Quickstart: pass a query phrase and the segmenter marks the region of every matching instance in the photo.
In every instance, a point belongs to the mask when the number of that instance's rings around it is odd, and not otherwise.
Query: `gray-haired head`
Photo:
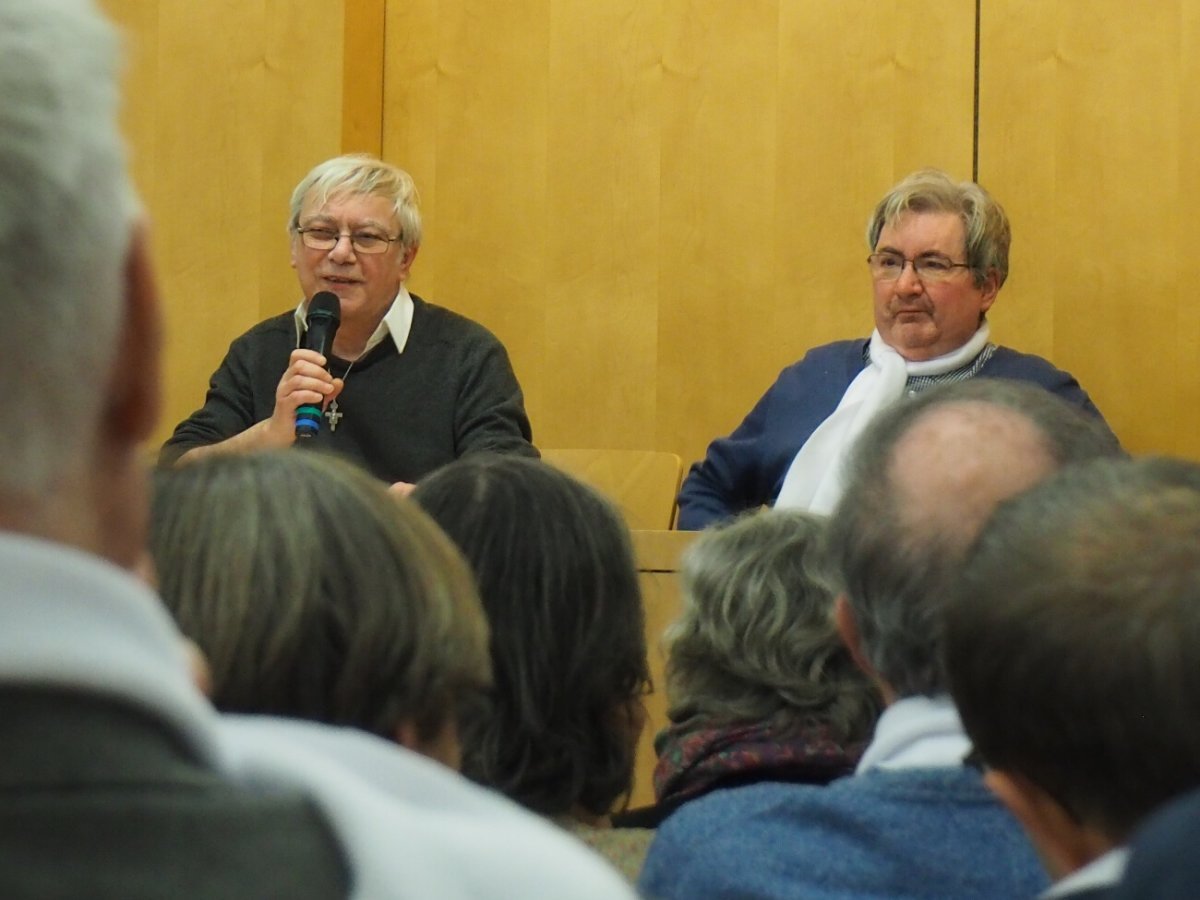
[[[415,504],[388,494],[382,484],[342,459],[292,450],[214,457],[156,473],[150,544],[164,601],[184,633],[201,647],[211,664],[214,703],[223,710],[283,715],[354,726],[395,740],[400,723],[415,725],[420,740],[434,740],[461,705],[468,705],[490,685],[487,624],[470,571],[454,545]]]
[[[941,657],[942,610],[949,584],[970,541],[1000,501],[1023,490],[1064,464],[1121,453],[1116,440],[1100,418],[1083,413],[1040,387],[1021,382],[977,378],[923,392],[884,411],[861,436],[848,458],[845,473],[846,489],[832,517],[828,534],[833,575],[854,614],[863,652],[874,670],[898,696],[942,694],[947,690]]]
[[[4,321],[7,364],[14,378],[6,393],[20,405],[20,421],[0,431],[0,492],[41,498],[56,483],[70,477],[94,457],[109,370],[118,351],[116,338],[124,310],[127,256],[138,206],[126,169],[125,150],[118,126],[118,42],[112,29],[87,0],[14,0],[0,4],[0,317]]]
[[[1154,808],[1200,783],[1200,464],[1146,457],[1138,460],[1104,460],[1069,468],[999,507],[966,560],[946,614],[947,667],[953,695],[977,750],[990,768],[1027,779],[1055,800],[1081,826],[1095,829],[1119,845]]]
[[[664,634],[668,715],[676,723],[696,716],[715,726],[771,721],[780,733],[815,725],[826,725],[835,739],[847,743],[867,738],[879,711],[877,695],[840,640],[832,619],[833,594],[822,567],[821,540],[825,520],[798,510],[769,510],[750,514],[704,532],[684,553],[682,566],[683,612]]]
[[[367,154],[346,154],[322,162],[309,171],[294,189],[291,199],[288,228],[293,234],[299,226],[300,216],[307,200],[319,209],[330,197],[366,195],[381,197],[391,203],[400,233],[400,244],[405,250],[420,246],[422,230],[417,189],[411,175],[398,167]]]
[[[966,263],[970,266],[976,286],[982,286],[991,271],[997,274],[997,286],[1002,286],[1007,279],[1011,229],[1006,215],[1000,204],[978,184],[970,181],[956,182],[944,171],[929,168],[917,171],[900,181],[879,201],[867,223],[866,235],[868,248],[874,251],[884,226],[893,225],[905,213],[951,213],[960,217],[964,227]]]

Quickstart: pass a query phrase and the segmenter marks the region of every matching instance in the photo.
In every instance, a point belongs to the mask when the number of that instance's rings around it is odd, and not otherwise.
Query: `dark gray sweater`
[[[353,365],[338,401],[341,418],[333,431],[323,417],[319,434],[299,444],[307,449],[331,451],[356,462],[386,482],[413,482],[434,469],[467,453],[485,451],[536,456],[522,394],[504,346],[484,326],[413,295],[414,309],[411,331],[404,352],[398,354],[394,342],[386,339]],[[218,443],[271,416],[278,383],[297,344],[293,312],[289,311],[260,323],[233,341],[224,360],[212,377],[204,406],[179,424],[161,450],[160,460],[167,464],[191,448]],[[347,368],[347,362],[332,356],[329,370],[340,378]]]

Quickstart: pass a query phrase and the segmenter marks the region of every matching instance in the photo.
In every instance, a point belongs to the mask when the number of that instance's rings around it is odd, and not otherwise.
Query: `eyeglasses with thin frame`
[[[298,227],[296,230],[305,246],[315,250],[328,251],[334,249],[342,237],[349,237],[353,249],[357,252],[365,254],[378,254],[386,252],[392,243],[401,240],[401,235],[390,237],[371,232],[345,232],[326,227],[313,226],[311,227]]]
[[[917,277],[924,283],[945,281],[954,275],[957,268],[970,269],[970,264],[958,263],[938,254],[925,254],[912,259],[891,251],[880,251],[867,256],[867,260],[873,279],[880,281],[894,281],[900,277],[906,264],[911,264]]]

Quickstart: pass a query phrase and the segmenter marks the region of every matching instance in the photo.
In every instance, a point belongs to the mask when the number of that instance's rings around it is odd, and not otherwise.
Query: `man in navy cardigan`
[[[967,546],[996,505],[1067,463],[1120,452],[1104,424],[1040,389],[1013,381],[977,379],[932,390],[880,413],[850,456],[846,489],[831,521],[828,539],[839,595],[835,609],[838,628],[856,661],[876,683],[887,706],[855,773],[823,787],[784,783],[764,783],[718,791],[684,806],[659,827],[639,883],[647,896],[658,898],[934,898],[985,900],[1034,896],[1047,882],[1036,855],[1017,823],[989,793],[977,771],[963,764],[971,748],[946,687],[941,660],[942,607]]]
[[[703,460],[692,466],[679,495],[678,528],[694,530],[761,505],[797,506],[826,514],[840,494],[840,464],[846,450],[880,408],[936,384],[982,376],[1032,382],[1098,417],[1099,412],[1074,378],[1045,360],[992,344],[986,315],[1007,277],[1011,230],[1002,206],[974,182],[955,183],[940,170],[922,170],[901,181],[878,203],[867,228],[875,328],[870,338],[837,342],[814,348],[783,372],[731,435],[712,441]]]

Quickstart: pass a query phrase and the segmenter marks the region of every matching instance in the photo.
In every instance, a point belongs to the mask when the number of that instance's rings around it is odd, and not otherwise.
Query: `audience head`
[[[294,451],[213,457],[156,474],[151,543],[161,594],[183,632],[201,648],[210,662],[213,702],[224,711],[268,713],[354,726],[403,743],[453,765],[457,765],[457,717],[490,683],[486,624],[469,571],[455,547],[417,506],[388,494],[386,487],[344,461],[319,454]]]
[[[1011,234],[1009,222],[1001,205],[976,182],[954,182],[947,173],[937,169],[923,169],[909,175],[897,184],[879,201],[868,222],[866,234],[869,249],[875,250],[884,226],[893,225],[906,213],[953,213],[962,220],[965,240],[965,259],[971,270],[976,286],[982,286],[991,273],[997,277],[997,287],[1003,286],[1008,274],[1008,262]]]
[[[875,692],[840,640],[832,619],[833,595],[825,579],[820,552],[825,520],[807,512],[768,509],[704,531],[685,552],[682,564],[683,612],[665,633],[668,715],[674,723],[696,717],[720,727],[749,722],[772,722],[783,733],[814,725],[827,725],[833,738],[843,744],[867,739],[879,711]]]
[[[522,458],[474,454],[447,465],[419,482],[412,496],[457,543],[473,567],[490,625],[495,682],[490,713],[465,727],[463,773],[544,815],[604,816],[627,795],[632,787],[635,745],[644,720],[640,700],[648,681],[643,612],[629,533],[616,508],[592,490],[544,462]]]
[[[861,663],[877,677],[889,698],[944,694],[947,688],[941,659],[942,613],[949,587],[968,545],[999,501],[1024,490],[1064,464],[1121,453],[1112,435],[1099,419],[1087,416],[1040,387],[1020,382],[979,378],[926,391],[881,413],[856,444],[846,464],[846,489],[831,520],[828,536],[833,575],[840,594],[837,610],[839,627]]]
[[[965,562],[946,615],[946,662],[952,692],[975,748],[989,769],[988,781],[1024,823],[1039,846],[1056,848],[1057,875],[1090,861],[1082,851],[1086,838],[1111,846],[1120,844],[1156,806],[1200,784],[1200,464],[1165,459],[1103,460],[1069,469],[999,507]]]
[[[331,198],[346,196],[373,196],[382,198],[391,204],[400,236],[399,244],[407,251],[417,247],[421,244],[422,228],[417,189],[411,176],[400,168],[369,155],[360,153],[338,156],[318,164],[301,180],[294,190],[290,202],[289,231],[293,233],[299,228],[302,212],[306,206],[319,209]]]
[[[138,444],[148,437],[158,411],[158,306],[144,242],[136,223],[139,215],[118,124],[118,43],[111,27],[87,0],[15,0],[0,5],[0,286],[8,363],[18,382],[9,392],[20,395],[21,422],[0,435],[0,493],[10,527],[28,527],[132,564],[143,535],[144,496],[138,489],[145,476],[136,462]]]

